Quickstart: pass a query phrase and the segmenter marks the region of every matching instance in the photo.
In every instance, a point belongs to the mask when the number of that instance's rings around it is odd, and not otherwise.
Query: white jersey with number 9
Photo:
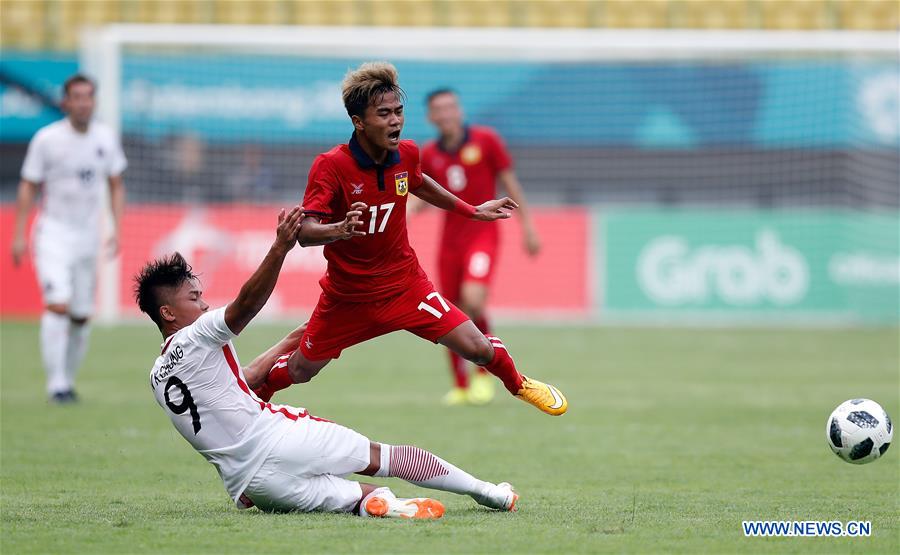
[[[150,383],[157,401],[172,421],[179,433],[218,470],[227,490],[236,503],[250,480],[276,444],[299,418],[310,417],[305,410],[262,402],[248,387],[231,341],[235,336],[226,325],[224,317],[225,307],[205,313],[192,324],[178,331],[167,339],[150,373]]]

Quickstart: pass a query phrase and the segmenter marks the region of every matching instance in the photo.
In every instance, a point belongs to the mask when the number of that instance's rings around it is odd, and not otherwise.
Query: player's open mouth
[[[392,144],[396,144],[399,143],[401,130],[396,130],[398,131],[390,132],[388,135],[389,142]]]

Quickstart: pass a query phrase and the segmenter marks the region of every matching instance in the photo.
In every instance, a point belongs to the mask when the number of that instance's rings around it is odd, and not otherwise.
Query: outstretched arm
[[[368,206],[360,201],[352,204],[343,221],[331,224],[323,224],[316,215],[308,215],[302,220],[297,240],[302,247],[324,245],[339,240],[343,240],[366,235],[366,233],[355,228],[363,224],[359,219]]]
[[[295,246],[303,211],[302,207],[296,206],[286,215],[283,208],[279,215],[276,238],[259,267],[247,281],[241,289],[237,297],[226,307],[224,317],[226,325],[235,334],[239,334],[258,313],[266,303],[275,287],[282,266],[287,253]]]
[[[280,341],[258,356],[246,367],[243,370],[249,386],[255,389],[264,383],[266,377],[279,356],[290,353],[298,348],[303,335],[306,329],[307,323],[306,322],[291,332]]]
[[[458,198],[427,175],[423,174],[423,184],[412,192],[417,197],[439,208],[479,221],[492,221],[511,217],[511,211],[519,207],[510,197],[488,201],[476,207],[472,206]]]

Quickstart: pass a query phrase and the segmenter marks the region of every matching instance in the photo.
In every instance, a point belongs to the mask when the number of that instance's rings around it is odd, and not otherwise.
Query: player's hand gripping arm
[[[123,179],[121,175],[109,177],[108,181],[109,187],[109,197],[113,223],[113,229],[112,234],[108,242],[108,256],[113,257],[118,253],[121,224],[125,205],[125,189]]]
[[[339,240],[344,240],[367,235],[364,231],[355,229],[362,224],[359,218],[368,207],[364,202],[355,202],[350,207],[343,221],[331,224],[324,224],[320,222],[319,218],[313,215],[307,216],[302,220],[297,240],[302,247],[324,245]]]
[[[526,252],[531,256],[536,256],[540,251],[541,247],[541,243],[532,219],[524,193],[523,189],[515,173],[512,169],[507,169],[499,174],[499,179],[510,197],[518,205],[524,237],[524,244]]]
[[[475,220],[484,221],[491,221],[510,218],[512,210],[518,208],[518,204],[508,197],[489,201],[475,207],[461,200],[424,173],[422,185],[412,192],[417,197],[441,209],[456,213]]]
[[[17,203],[15,225],[12,246],[12,256],[14,265],[17,266],[21,263],[27,249],[27,244],[25,236],[27,219],[33,205],[38,185],[24,179],[20,181],[17,197]]]
[[[283,209],[279,214],[276,238],[259,267],[243,286],[238,295],[226,308],[224,316],[225,322],[229,329],[235,334],[239,334],[258,313],[268,300],[275,286],[286,255],[295,246],[303,211],[302,207],[296,206],[286,214]]]
[[[300,326],[291,332],[280,341],[258,356],[246,367],[242,370],[251,388],[256,388],[263,384],[267,375],[279,356],[289,353],[299,348],[302,337],[307,327],[307,322]]]

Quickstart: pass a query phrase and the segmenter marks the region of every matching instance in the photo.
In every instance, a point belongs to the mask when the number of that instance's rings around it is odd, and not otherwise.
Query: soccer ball
[[[854,464],[863,464],[871,462],[883,455],[889,447],[892,437],[892,423],[889,416],[879,404],[869,399],[852,399],[841,404],[832,412],[826,424],[826,438],[829,446],[836,455],[845,461]]]

